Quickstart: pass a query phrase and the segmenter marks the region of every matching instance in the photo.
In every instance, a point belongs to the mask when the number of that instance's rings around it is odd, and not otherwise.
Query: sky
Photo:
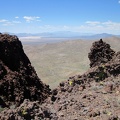
[[[0,32],[22,33],[37,33],[48,32],[65,31],[69,31],[83,33],[108,33],[113,34],[120,35],[120,0],[0,0]]]

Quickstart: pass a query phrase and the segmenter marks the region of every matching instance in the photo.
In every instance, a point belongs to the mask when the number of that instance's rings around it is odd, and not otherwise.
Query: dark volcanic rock
[[[115,53],[115,51],[113,51],[110,47],[110,45],[102,41],[102,39],[101,39],[98,41],[93,43],[90,53],[89,52],[88,57],[90,61],[90,67],[94,67],[101,64],[102,63],[106,63],[111,60]]]
[[[18,40],[17,36],[12,36],[5,34],[0,34],[0,60],[3,61],[3,62],[10,70],[15,71],[20,71],[20,67],[22,66],[27,67],[30,62],[28,58],[25,54],[23,50],[21,42]]]
[[[66,81],[60,83],[58,87],[51,91],[51,95],[41,104],[38,103],[40,102],[27,100],[25,99],[24,101],[20,106],[14,109],[14,108],[7,109],[3,110],[0,114],[0,119],[3,120],[35,120],[120,120],[120,52],[115,53],[112,49],[108,49],[108,55],[107,52],[107,48],[111,48],[109,47],[110,46],[101,40],[93,44],[101,45],[103,47],[99,50],[101,51],[105,51],[104,56],[101,58],[97,59],[97,61],[93,58],[90,60],[95,61],[95,62],[87,72],[82,75],[76,75],[71,77]],[[4,66],[2,62],[1,61],[2,67],[1,65],[2,71],[1,70],[2,78],[1,76],[2,80],[4,78],[3,74],[7,74],[8,68]],[[95,57],[95,59],[99,52],[100,56],[102,53],[95,50],[96,52],[95,51],[96,56],[93,54],[91,55]],[[109,59],[105,59],[107,60],[103,62],[104,58],[111,58]],[[5,102],[0,99],[0,101],[4,103]],[[104,46],[109,46],[107,47]]]
[[[120,74],[120,51],[116,53],[113,57],[111,61],[110,61],[106,64],[106,68],[109,73],[110,74],[116,76]]]
[[[24,52],[23,49],[23,47],[17,36],[13,36],[6,34],[0,34],[0,104],[1,106],[5,106],[5,104],[8,106],[12,105],[10,104],[14,104],[18,105],[23,102],[24,99],[28,99],[32,101],[37,100],[38,100],[41,102],[45,99],[46,99],[50,92],[49,86],[46,85],[42,83],[40,79],[38,77],[28,58]],[[3,103],[4,101],[4,105]]]

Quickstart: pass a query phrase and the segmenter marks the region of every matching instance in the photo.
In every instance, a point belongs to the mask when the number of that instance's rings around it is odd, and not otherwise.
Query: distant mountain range
[[[97,34],[84,36],[80,36],[81,39],[98,39],[110,37],[114,36],[119,37],[120,37],[120,35],[109,34],[107,33],[103,33],[101,34]]]
[[[31,37],[38,36],[39,36],[43,38],[70,38],[85,39],[97,39],[109,37],[113,36],[120,37],[120,35],[117,35],[105,33],[98,34],[86,33],[73,32],[69,31],[59,31],[55,32],[49,32],[37,33],[33,34],[35,33],[18,33],[14,34],[17,35],[19,37],[26,37],[33,36]],[[11,33],[9,34],[13,34],[15,33]]]

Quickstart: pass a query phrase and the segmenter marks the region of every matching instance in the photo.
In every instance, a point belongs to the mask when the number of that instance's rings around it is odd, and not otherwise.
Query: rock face
[[[98,41],[93,43],[93,45],[92,45],[90,53],[89,52],[88,57],[90,61],[90,67],[95,67],[93,66],[100,65],[101,63],[105,63],[111,60],[115,53],[115,51],[113,51],[110,47],[110,45],[102,41],[102,39],[101,39]]]
[[[110,54],[105,53],[103,57],[98,59],[97,60],[97,61],[92,58],[93,61],[96,61],[96,64],[90,64],[92,65],[90,69],[85,73],[82,75],[77,75],[70,77],[67,81],[61,82],[57,88],[51,91],[51,95],[41,104],[40,104],[36,101],[32,102],[28,100],[25,99],[23,103],[18,107],[14,109],[14,108],[7,109],[3,110],[0,114],[0,119],[3,120],[32,120],[30,119],[39,120],[120,120],[120,52],[115,53],[114,51],[110,49],[110,44],[109,46],[107,43],[108,48],[109,48],[108,50]],[[94,43],[93,44],[93,45],[97,43],[98,46],[103,45],[107,45],[101,40]],[[99,51],[97,51],[95,53],[97,56],[99,52],[100,56],[102,54],[100,51],[106,51],[104,47]],[[4,72],[4,68],[1,73],[3,74]],[[96,60],[96,56],[92,54],[95,58]],[[104,59],[105,60],[105,59],[107,60],[103,62]],[[114,54],[114,56],[110,55]],[[110,59],[106,59],[107,58],[111,58]]]
[[[24,99],[28,99],[32,101],[37,100],[38,100],[41,102],[45,99],[46,99],[50,92],[49,86],[46,85],[42,83],[40,79],[38,77],[28,58],[24,52],[23,49],[23,47],[17,36],[13,36],[6,34],[0,34],[0,105],[3,106],[11,106],[9,105],[14,104],[18,105],[22,103]]]

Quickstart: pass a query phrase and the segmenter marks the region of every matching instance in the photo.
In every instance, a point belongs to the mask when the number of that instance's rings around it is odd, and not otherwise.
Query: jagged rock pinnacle
[[[102,41],[104,40],[100,39],[99,41],[93,43],[91,49],[90,54],[89,52],[88,57],[90,61],[90,67],[95,67],[96,65],[100,65],[102,62],[103,64],[111,60],[115,53],[115,51],[110,48],[110,45]]]
[[[25,100],[23,99],[28,99],[32,101],[37,100],[41,102],[45,99],[46,99],[50,92],[49,86],[46,85],[42,83],[42,82],[38,77],[35,70],[34,69],[31,65],[30,61],[24,52],[23,47],[17,36],[13,36],[8,34],[0,34],[0,92],[0,105],[3,106],[9,106],[14,103],[14,104],[18,105],[22,103]],[[4,105],[3,103],[4,101]]]

